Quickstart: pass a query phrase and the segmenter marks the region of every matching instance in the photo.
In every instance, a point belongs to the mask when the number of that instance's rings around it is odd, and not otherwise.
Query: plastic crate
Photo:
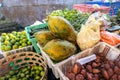
[[[110,11],[109,12],[110,15],[116,15],[118,11],[118,10],[120,7],[120,2],[111,2],[113,3],[107,2],[101,2],[97,1],[99,2],[86,2],[86,4],[97,4],[101,6],[106,6],[111,7]]]
[[[35,50],[38,54],[41,54],[41,52],[38,46],[37,47],[37,42],[33,35],[35,33],[39,31],[44,29],[48,29],[48,24],[47,23],[43,23],[43,24],[34,25],[26,27],[25,28],[26,33],[29,40],[32,44]]]
[[[91,13],[95,11],[99,11],[107,14],[108,13],[109,13],[110,8],[105,6],[100,6],[100,8],[93,8],[92,5],[86,4],[75,4],[74,3],[73,8],[79,11],[86,12],[90,12]]]

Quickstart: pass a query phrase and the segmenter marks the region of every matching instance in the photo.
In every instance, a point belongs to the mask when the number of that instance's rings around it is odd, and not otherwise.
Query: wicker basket
[[[45,62],[46,61],[44,61],[42,56],[33,52],[22,52],[20,53],[14,54],[1,59],[0,60],[0,76],[4,76],[6,74],[11,70],[15,70],[23,67],[30,66],[36,66],[34,65],[42,66],[43,67],[45,71],[45,75],[43,77],[42,75],[42,80],[47,80],[47,66]],[[22,60],[20,62],[16,62],[19,60]]]

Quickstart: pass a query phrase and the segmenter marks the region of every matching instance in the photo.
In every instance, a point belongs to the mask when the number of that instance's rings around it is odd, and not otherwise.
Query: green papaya
[[[66,40],[56,39],[54,39],[50,41],[43,47],[43,49],[46,53],[47,54],[49,55],[52,60],[56,61],[60,61],[67,58],[72,55],[76,52],[76,46],[72,43]]]
[[[55,34],[54,34],[50,31],[40,31],[36,33],[34,34],[36,35],[34,35],[37,41],[42,47],[48,42],[53,39],[55,39]]]
[[[64,39],[69,41],[73,43],[76,43],[76,36],[77,36],[73,27],[69,22],[69,20],[68,22],[65,18],[58,16],[48,16],[48,25],[50,26],[48,26],[51,32],[52,32],[57,35],[60,39]]]

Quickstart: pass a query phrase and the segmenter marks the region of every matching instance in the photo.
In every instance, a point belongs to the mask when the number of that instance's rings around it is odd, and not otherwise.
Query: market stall
[[[1,33],[0,42],[1,46],[0,47],[0,80],[120,80],[120,8],[117,12],[116,15],[110,15],[110,7],[101,6],[97,5],[79,4],[75,4],[72,10],[68,9],[67,8],[62,10],[60,9],[52,11],[51,13],[47,15],[43,21],[36,21],[35,23],[25,27],[25,29],[21,31],[14,31],[6,33],[5,32]],[[54,79],[50,78],[51,73],[48,71],[51,69],[53,73],[56,78]]]

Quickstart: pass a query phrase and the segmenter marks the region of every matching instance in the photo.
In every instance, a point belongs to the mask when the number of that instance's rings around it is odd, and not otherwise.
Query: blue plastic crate
[[[118,10],[120,7],[120,2],[111,2],[113,3],[107,2],[102,2],[96,1],[98,2],[86,2],[86,4],[97,4],[101,6],[104,6],[111,7],[111,9],[109,13],[111,15],[116,15],[118,11]]]

